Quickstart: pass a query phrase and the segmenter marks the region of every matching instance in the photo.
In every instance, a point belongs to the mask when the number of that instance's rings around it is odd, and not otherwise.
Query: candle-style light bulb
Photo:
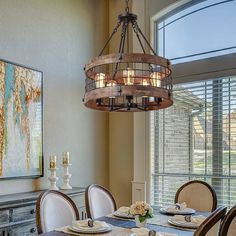
[[[107,87],[115,87],[117,84],[118,83],[114,80],[111,80],[107,83]]]
[[[150,74],[150,79],[151,77],[150,81],[152,86],[159,87],[161,87],[161,73],[159,72],[154,72]]]
[[[123,71],[124,83],[126,85],[133,85],[134,83],[134,72],[135,74],[134,70],[130,69],[132,68],[127,68],[127,69]]]
[[[100,88],[105,87],[105,74],[103,73],[99,73],[95,75],[95,82],[96,88]]]
[[[142,85],[145,86],[146,86],[150,85],[148,79],[143,79],[142,81]]]

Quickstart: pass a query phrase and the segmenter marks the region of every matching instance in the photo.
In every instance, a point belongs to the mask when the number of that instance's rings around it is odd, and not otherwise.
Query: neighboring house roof
[[[175,87],[174,97],[175,101],[175,104],[185,108],[191,113],[193,114],[193,120],[195,128],[195,132],[201,136],[204,137],[206,133],[208,137],[212,135],[212,120],[211,116],[206,116],[207,120],[205,120],[205,115],[204,117],[200,115],[205,109],[205,105],[206,105],[208,110],[212,108],[212,103],[208,102],[205,104],[205,100],[201,99],[199,96],[195,95],[192,91],[187,88],[184,88],[184,87],[180,85]],[[223,136],[228,138],[229,134],[229,115],[231,120],[236,120],[236,111],[234,111],[229,114],[225,116],[223,116]],[[232,127],[236,129],[236,122],[230,123],[232,129]],[[235,135],[231,132],[231,136],[235,136],[236,138],[236,132]],[[207,129],[205,131],[205,125]]]

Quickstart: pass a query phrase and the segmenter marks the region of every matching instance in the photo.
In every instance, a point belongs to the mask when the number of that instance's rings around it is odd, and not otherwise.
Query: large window
[[[176,191],[182,184],[192,179],[198,179],[203,180],[211,184],[217,192],[219,204],[231,206],[236,204],[236,77],[231,77],[190,83],[186,83],[174,86],[174,105],[170,108],[158,111],[153,113],[151,121],[153,134],[152,137],[152,185],[153,189],[152,198],[152,204],[155,205],[169,204],[173,201]]]
[[[204,180],[213,186],[218,196],[218,203],[229,207],[236,204],[236,75],[229,70],[224,70],[228,65],[223,65],[219,72],[219,63],[214,66],[215,58],[221,59],[230,54],[231,58],[235,58],[236,46],[236,31],[231,26],[231,22],[236,21],[235,11],[236,7],[236,1],[232,0],[225,1],[213,0],[205,1],[191,1],[198,4],[184,6],[181,11],[175,11],[156,21],[156,48],[160,54],[169,58],[174,65],[184,71],[184,80],[179,84],[175,84],[173,89],[174,103],[172,107],[151,113],[150,117],[151,155],[151,199],[153,205],[165,205],[173,202],[176,191],[183,183],[193,179]],[[196,77],[191,70],[196,68],[198,64]],[[199,75],[206,80],[198,81]],[[211,66],[211,70],[207,71],[207,66]],[[223,59],[221,64],[228,61]],[[217,77],[213,74],[217,70]]]

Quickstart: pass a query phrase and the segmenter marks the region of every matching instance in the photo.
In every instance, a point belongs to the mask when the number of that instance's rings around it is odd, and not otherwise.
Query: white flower
[[[135,203],[131,205],[130,210],[130,214],[135,215],[146,216],[148,214],[152,215],[153,211],[152,207],[144,201],[139,201],[135,202]]]

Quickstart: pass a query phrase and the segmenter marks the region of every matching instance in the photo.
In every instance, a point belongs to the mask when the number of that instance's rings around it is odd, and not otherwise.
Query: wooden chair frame
[[[92,188],[97,188],[107,193],[110,197],[113,203],[113,204],[115,211],[117,210],[117,206],[115,200],[113,196],[109,190],[97,184],[93,184],[89,185],[86,189],[85,194],[85,200],[86,210],[88,218],[92,218],[90,208],[89,197],[89,193]]]
[[[180,194],[183,189],[189,185],[196,183],[202,184],[207,187],[210,191],[212,195],[213,200],[212,211],[211,209],[212,213],[215,209],[216,211],[217,205],[217,196],[215,191],[212,186],[207,183],[203,181],[197,180],[193,180],[191,181],[190,181],[182,185],[177,191],[175,197],[175,203],[178,203],[178,199]]]
[[[76,205],[72,199],[68,196],[58,191],[53,190],[49,190],[40,194],[40,195],[37,200],[36,205],[36,223],[38,234],[39,234],[43,233],[42,226],[41,218],[40,214],[41,208],[41,202],[44,198],[50,194],[55,194],[62,197],[67,201],[69,202],[73,209],[75,213],[76,219],[77,220],[79,220],[80,219],[78,210]]]
[[[219,220],[223,219],[226,213],[227,208],[225,207],[219,207],[207,218],[203,222],[198,228],[193,235],[194,236],[205,236],[208,232]]]
[[[230,226],[232,222],[236,216],[236,206],[235,206],[231,208],[223,220],[220,227],[219,235],[222,236],[226,236],[230,227]]]

